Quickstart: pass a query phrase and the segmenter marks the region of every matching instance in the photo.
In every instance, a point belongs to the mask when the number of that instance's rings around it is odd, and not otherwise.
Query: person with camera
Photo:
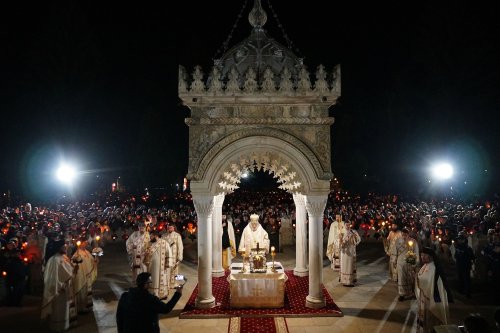
[[[159,314],[165,314],[170,312],[175,306],[182,294],[183,285],[179,285],[175,287],[176,291],[170,300],[166,303],[149,291],[152,283],[151,274],[147,272],[143,272],[137,275],[136,282],[137,287],[131,288],[121,296],[118,304],[116,317],[118,333],[160,333],[159,322]]]

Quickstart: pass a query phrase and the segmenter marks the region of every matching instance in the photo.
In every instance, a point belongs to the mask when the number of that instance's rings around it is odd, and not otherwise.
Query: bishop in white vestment
[[[268,234],[260,224],[259,221],[259,216],[256,214],[252,214],[250,217],[250,222],[243,231],[239,246],[239,252],[245,251],[245,254],[248,256],[252,248],[257,248],[258,243],[260,249],[265,249],[266,253],[269,253],[269,248],[270,242]]]

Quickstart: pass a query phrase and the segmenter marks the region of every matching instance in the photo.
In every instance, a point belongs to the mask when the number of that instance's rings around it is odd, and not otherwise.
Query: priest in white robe
[[[331,262],[331,268],[335,271],[340,271],[340,240],[343,236],[345,232],[344,222],[343,222],[340,214],[337,214],[335,220],[330,224],[326,254]]]
[[[138,274],[142,272],[146,272],[147,268],[144,262],[144,257],[146,252],[146,248],[149,243],[149,234],[146,230],[145,223],[141,221],[138,226],[138,230],[134,231],[126,241],[126,246],[127,252],[129,256],[129,261],[132,271],[132,280],[135,281]]]
[[[269,248],[270,242],[268,234],[260,224],[259,221],[259,215],[253,213],[250,217],[250,223],[244,228],[240,242],[239,247],[239,252],[245,251],[245,254],[247,257],[253,248],[257,248],[257,243],[260,249],[265,249],[266,253],[269,253]]]
[[[417,241],[409,236],[409,230],[403,227],[402,232],[402,237],[398,238],[393,250],[397,252],[393,254],[397,257],[398,290],[399,301],[410,299],[414,296],[414,291],[416,271],[416,267],[419,267],[420,258],[418,245]],[[414,257],[414,261],[411,260],[410,256]]]
[[[387,238],[387,243],[388,245],[386,253],[389,257],[389,276],[392,281],[397,282],[398,278],[397,269],[397,257],[395,254],[396,252],[394,248],[396,243],[396,240],[402,237],[401,233],[398,229],[398,225],[395,223],[391,223],[391,230]]]
[[[175,281],[175,276],[179,274],[179,266],[183,259],[183,252],[184,248],[182,238],[180,234],[176,230],[175,224],[171,223],[168,226],[166,235],[164,236],[170,246],[172,255],[171,255],[169,264],[170,270],[170,285],[174,285]]]
[[[158,231],[153,231],[151,234],[151,244],[148,249],[145,259],[145,262],[147,266],[147,270],[151,275],[151,279],[152,283],[150,287],[150,292],[159,298],[162,299],[167,297],[169,293],[170,279],[170,265],[172,254],[170,245],[167,240],[160,237]]]
[[[55,240],[48,243],[47,256],[48,260],[45,267],[44,274],[44,289],[42,303],[41,319],[48,318],[50,330],[57,332],[62,332],[77,324],[77,315],[75,303],[75,298],[73,286],[74,277],[78,270],[78,266],[72,264],[70,258],[66,255],[67,247],[63,240]]]
[[[82,237],[81,236],[79,246],[77,242],[77,248],[72,257],[73,264],[80,266],[74,280],[74,289],[78,313],[87,313],[91,311],[93,305],[92,292],[92,286],[97,278],[97,264],[95,259],[89,251],[87,250],[88,242],[86,237]]]
[[[447,325],[450,318],[449,313],[449,302],[452,302],[452,295],[448,286],[447,281],[437,257],[436,253],[430,247],[424,247],[421,252],[421,261],[423,265],[417,275],[415,292],[417,299],[417,333],[430,333],[434,326],[443,325]]]
[[[356,246],[360,243],[361,239],[359,235],[356,230],[352,229],[350,221],[344,221],[345,232],[340,240],[340,282],[345,286],[354,286],[356,279]]]

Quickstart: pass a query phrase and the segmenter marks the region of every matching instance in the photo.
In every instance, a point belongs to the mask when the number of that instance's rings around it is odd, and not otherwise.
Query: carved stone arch
[[[323,178],[318,177],[319,162],[308,148],[302,144],[297,146],[290,144],[285,135],[256,135],[259,129],[253,129],[243,136],[241,131],[227,138],[229,142],[217,142],[201,161],[198,176],[200,177],[191,180],[191,187],[198,191],[215,195],[223,192],[228,193],[235,189],[232,185],[237,184],[242,170],[241,164],[261,163],[269,157],[267,167],[277,166],[282,163],[287,165],[286,170],[282,170],[278,178],[286,184],[287,177],[293,177],[287,189],[292,192],[296,191],[305,194],[312,192],[326,192],[329,187],[329,175],[320,168],[319,172]],[[226,179],[226,183],[222,188],[220,183]],[[294,179],[298,179],[299,184],[294,184]]]
[[[304,164],[310,165],[311,169],[315,172],[309,179],[313,179],[329,181],[332,177],[329,165],[323,165],[312,149],[309,148],[305,143],[289,133],[275,128],[269,128],[264,127],[260,128],[255,128],[241,129],[224,137],[213,145],[200,160],[198,165],[191,165],[188,177],[192,182],[199,181],[203,179],[208,179],[205,175],[212,161],[225,149],[243,139],[248,138],[268,138],[268,140],[276,139],[276,142],[281,142],[280,149],[289,153],[293,150],[297,154],[304,157]],[[298,155],[289,154],[291,160],[296,159]]]

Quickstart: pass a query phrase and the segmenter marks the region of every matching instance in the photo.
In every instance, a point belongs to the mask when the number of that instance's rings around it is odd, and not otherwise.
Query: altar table
[[[242,263],[235,263],[231,265],[231,273],[228,277],[228,281],[230,286],[230,306],[237,308],[277,308],[284,307],[285,283],[288,279],[280,262],[275,262],[276,273],[271,271],[272,262],[267,263],[268,268],[266,273],[250,273],[247,266],[246,273],[240,273]]]

